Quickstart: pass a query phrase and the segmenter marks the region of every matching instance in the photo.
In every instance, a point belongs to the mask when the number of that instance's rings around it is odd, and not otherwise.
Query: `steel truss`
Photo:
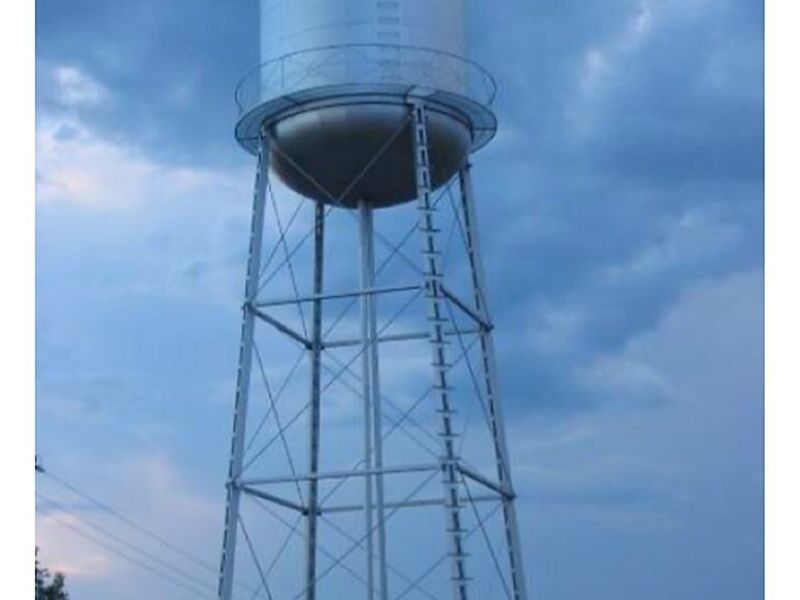
[[[413,230],[398,244],[391,243],[374,228],[372,209],[363,201],[355,211],[347,210],[358,224],[360,239],[360,290],[327,291],[324,285],[326,215],[341,207],[341,200],[326,192],[328,203],[314,202],[313,228],[292,250],[285,236],[300,210],[295,210],[285,230],[275,206],[275,216],[281,234],[277,245],[262,266],[266,203],[269,195],[269,153],[277,152],[322,191],[326,191],[262,130],[255,179],[228,480],[222,557],[219,576],[218,599],[232,600],[238,535],[241,530],[260,577],[257,595],[273,598],[268,579],[293,535],[303,539],[303,584],[295,599],[316,600],[319,582],[339,566],[364,585],[367,599],[399,600],[413,591],[434,599],[422,584],[441,563],[449,561],[453,600],[469,598],[468,541],[481,530],[509,599],[528,600],[508,451],[497,381],[497,366],[480,252],[470,168],[467,164],[458,174],[460,201],[456,220],[461,231],[471,279],[471,298],[465,299],[447,288],[436,220],[439,201],[455,182],[437,197],[431,185],[431,160],[427,127],[427,107],[422,100],[410,100],[407,118],[347,189],[349,191],[404,131],[412,132],[418,220],[415,229],[421,245],[421,268],[401,251]],[[388,558],[386,524],[398,510],[442,506],[448,551],[423,573],[414,578],[398,569]],[[363,458],[350,469],[320,471],[321,398],[333,382],[341,382],[361,397],[363,404]],[[380,392],[380,348],[382,344],[427,341],[431,352],[432,383],[411,406],[401,410]],[[490,476],[460,457],[467,424],[456,426],[455,390],[449,385],[452,368],[466,360],[491,434],[495,472]],[[274,395],[268,383],[254,335],[258,323],[266,325],[295,344],[301,353],[288,377]],[[286,541],[268,568],[263,567],[239,509],[244,495],[289,529]],[[389,323],[379,329],[377,302],[384,295],[412,294],[425,300],[428,329],[386,334]],[[352,545],[338,557],[319,544],[320,521],[336,526],[326,517],[346,513],[364,513],[364,536],[336,528]],[[284,423],[278,419],[277,401],[305,355],[309,360],[309,403]],[[322,324],[326,302],[344,300],[360,305],[361,337],[338,337],[332,332],[344,313],[325,331]],[[430,453],[432,463],[384,465],[383,442],[399,430]],[[254,355],[270,397],[270,409],[247,444],[247,416]],[[274,477],[245,477],[248,467],[282,439],[292,472]],[[297,473],[282,436],[304,415],[308,418],[306,471]],[[307,239],[313,239],[312,294],[300,295],[292,268],[292,258]],[[414,266],[418,281],[378,288],[375,278],[394,257]],[[385,478],[410,474],[425,475],[424,483],[404,498],[385,498]],[[286,266],[291,271],[294,297],[266,299],[259,296],[277,271]],[[484,525],[496,512],[502,513],[508,583]],[[433,435],[411,416],[428,397],[436,397],[440,430]],[[349,479],[363,483],[363,502],[345,504],[328,502],[332,494]],[[253,456],[250,449],[268,418],[274,418],[279,432]],[[302,332],[271,313],[274,309],[297,306],[302,324]],[[416,497],[425,485],[438,475],[442,481],[441,497]],[[343,561],[358,549],[366,554],[363,577]],[[328,351],[342,348],[358,348],[358,354],[348,362],[338,361]],[[376,268],[375,240],[390,248],[389,258]],[[295,485],[300,499],[289,499],[274,489],[283,484]],[[480,352],[479,377],[470,362],[469,352],[476,344]],[[269,275],[265,274],[281,245],[285,260]],[[403,590],[389,590],[389,572],[404,580]],[[465,526],[464,508],[471,506],[477,524],[471,529]],[[295,513],[294,524],[275,513],[270,505]],[[335,487],[321,498],[320,482],[335,481]],[[456,323],[454,309],[471,324],[465,327]],[[360,382],[360,389],[342,380],[345,374]],[[481,515],[477,505],[494,505],[494,510]],[[334,562],[320,571],[319,555]],[[462,351],[453,356],[450,345],[456,339]],[[483,493],[473,494],[467,481],[480,487]],[[437,442],[438,450],[433,450],[422,439]],[[310,325],[306,323],[304,307],[311,312]],[[392,408],[398,415],[388,416],[382,408]],[[360,358],[360,373],[353,365]],[[323,384],[326,371],[332,378]]]

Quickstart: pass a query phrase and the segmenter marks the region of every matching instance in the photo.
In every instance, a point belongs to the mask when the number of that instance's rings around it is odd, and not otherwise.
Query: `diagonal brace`
[[[262,321],[270,325],[280,332],[284,334],[299,343],[307,349],[312,349],[312,342],[299,333],[295,331],[280,321],[272,317],[263,311],[259,309],[252,303],[247,303],[246,308]]]
[[[303,515],[308,515],[308,508],[302,505],[280,497],[249,486],[240,486],[239,489],[244,493],[295,511]]]
[[[509,500],[513,500],[516,496],[513,492],[506,489],[502,486],[463,464],[459,463],[457,467],[459,472],[463,475],[495,492],[501,496]]]
[[[456,296],[454,293],[447,289],[444,285],[440,285],[440,290],[446,298],[471,318],[485,331],[491,331],[495,328],[492,323],[488,321]]]

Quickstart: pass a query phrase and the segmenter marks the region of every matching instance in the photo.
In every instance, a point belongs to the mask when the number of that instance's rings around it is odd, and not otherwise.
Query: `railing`
[[[478,65],[459,56],[443,51],[406,46],[371,44],[331,46],[295,52],[261,64],[244,77],[236,88],[235,97],[241,116],[264,103],[277,98],[317,88],[347,86],[362,87],[369,90],[407,88],[454,94],[488,107],[492,104],[496,93],[495,81],[488,72]]]

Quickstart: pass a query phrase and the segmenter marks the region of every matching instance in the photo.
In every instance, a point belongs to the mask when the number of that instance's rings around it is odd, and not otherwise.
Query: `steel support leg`
[[[498,480],[506,493],[503,497],[503,510],[506,540],[509,553],[509,562],[514,596],[514,600],[527,600],[527,591],[511,474],[509,456],[501,401],[497,384],[496,356],[491,328],[484,325],[480,329],[480,343],[486,395],[494,446]],[[479,243],[470,165],[466,165],[461,171],[459,175],[463,216],[467,250],[471,271],[475,306],[484,323],[491,323],[486,298],[485,277]]]
[[[413,141],[419,217],[419,231],[421,236],[426,296],[428,304],[429,338],[432,351],[434,375],[433,390],[440,398],[442,453],[440,460],[443,482],[446,525],[452,569],[453,600],[466,600],[468,580],[466,572],[466,555],[464,547],[464,532],[461,521],[459,491],[458,459],[455,448],[456,433],[452,422],[453,412],[447,378],[448,365],[445,358],[446,338],[445,326],[447,322],[445,308],[446,299],[442,290],[442,272],[440,262],[440,253],[436,246],[436,233],[432,192],[430,156],[426,123],[426,108],[422,102],[415,102],[410,106],[413,113]]]
[[[269,168],[269,149],[266,137],[262,135],[258,157],[258,163],[253,202],[248,262],[239,353],[233,428],[228,476],[225,524],[218,590],[218,599],[223,600],[231,600],[234,577],[234,566],[239,517],[239,508],[241,492],[238,481],[242,470],[249,391],[252,361],[255,318],[253,307],[258,291],[258,282],[261,262],[264,222],[264,211]]]
[[[367,568],[367,600],[374,600],[374,553],[373,496],[373,408],[371,382],[372,363],[371,358],[371,314],[370,294],[363,294],[364,290],[370,289],[371,272],[370,261],[370,248],[373,242],[372,217],[370,209],[363,200],[358,203],[361,258],[361,309],[362,325],[361,330],[362,342],[362,388],[364,407],[364,467],[366,474],[364,478],[365,490],[365,516]]]
[[[367,311],[368,323],[369,386],[372,411],[373,465],[376,472],[374,476],[375,496],[375,526],[377,534],[377,551],[380,600],[388,600],[388,587],[386,544],[383,454],[382,413],[379,368],[379,355],[377,309],[377,294],[364,294],[364,305]],[[362,226],[362,266],[362,287],[363,291],[375,289],[375,252],[373,216],[373,210],[363,204],[359,207]]]
[[[321,377],[322,329],[322,304],[323,282],[325,205],[321,202],[315,203],[313,290],[315,298],[312,303],[311,346],[309,353],[311,365],[311,379],[309,421],[309,472],[311,476],[308,482],[308,511],[306,525],[306,600],[316,600],[317,554],[319,487],[319,481],[316,475],[319,471],[320,429]]]

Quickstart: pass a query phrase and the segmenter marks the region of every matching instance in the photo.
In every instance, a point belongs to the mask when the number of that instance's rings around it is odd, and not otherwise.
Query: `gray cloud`
[[[763,243],[763,8],[761,2],[725,0],[647,0],[474,2],[473,55],[498,77],[501,130],[497,140],[474,158],[481,224],[508,414],[526,429],[512,431],[529,525],[534,587],[545,597],[751,598],[758,594],[758,484],[761,468],[757,412],[762,374],[750,350],[760,344]],[[167,450],[208,496],[219,500],[230,418],[228,397],[234,372],[239,299],[248,224],[251,161],[232,141],[233,85],[257,59],[256,3],[197,0],[120,2],[42,0],[37,11],[39,132],[62,153],[40,151],[37,276],[39,439],[46,454],[91,457],[99,447],[119,459],[144,442]],[[404,223],[386,218],[379,223],[389,239],[399,238]],[[330,278],[343,284],[348,261],[335,261]],[[275,351],[276,376],[286,365]],[[109,426],[97,428],[98,410]],[[336,258],[353,251],[343,243]],[[608,465],[596,458],[622,457]],[[123,374],[111,367],[125,361]]]

